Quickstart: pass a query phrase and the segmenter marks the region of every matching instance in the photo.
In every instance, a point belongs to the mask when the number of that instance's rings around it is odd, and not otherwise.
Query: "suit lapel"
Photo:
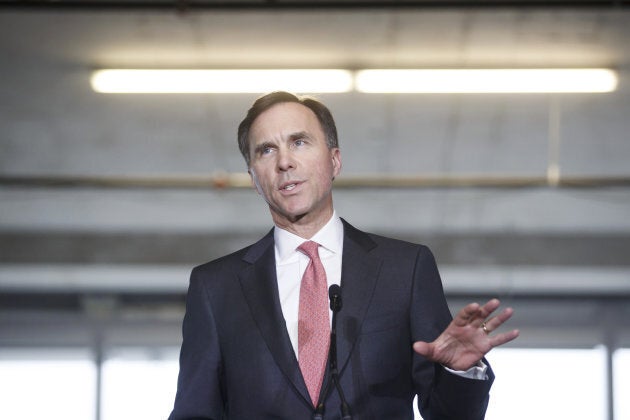
[[[349,358],[358,337],[364,317],[370,304],[375,288],[382,260],[373,257],[369,253],[376,245],[368,235],[354,228],[344,220],[344,238],[341,281],[343,305],[339,315],[337,327],[338,335],[338,369],[342,372]]]
[[[247,267],[240,272],[239,277],[245,298],[252,312],[253,317],[277,365],[303,398],[307,404],[310,404],[310,398],[298,365],[297,359],[292,347],[280,305],[275,266],[275,256],[273,234],[273,230],[253,246],[242,259],[248,263]]]
[[[251,247],[242,260],[249,264],[240,272],[239,277],[245,298],[263,338],[280,369],[304,400],[305,404],[312,404],[290,341],[280,305],[275,265],[273,230]],[[337,345],[338,367],[340,373],[344,370],[360,332],[362,323],[372,298],[377,280],[381,261],[368,254],[376,245],[368,235],[354,228],[344,220],[344,238],[341,281],[343,293],[343,306],[337,321],[338,340]]]

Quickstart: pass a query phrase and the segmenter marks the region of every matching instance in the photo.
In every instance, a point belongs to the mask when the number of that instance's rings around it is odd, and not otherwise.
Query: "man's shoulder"
[[[381,254],[386,254],[392,257],[414,256],[418,254],[427,253],[432,253],[426,244],[417,243],[401,238],[379,235],[381,234],[368,233],[369,237],[378,245],[375,249]]]
[[[238,265],[239,261],[241,261],[248,250],[253,244],[226,255],[219,257],[198,265],[193,268],[194,271],[203,271],[214,270],[218,269],[222,267],[227,267],[231,265]]]
[[[193,272],[207,272],[228,271],[237,270],[251,263],[256,260],[266,251],[271,247],[273,247],[273,236],[270,232],[255,243],[250,244],[236,251],[201,264],[193,268]]]
[[[428,246],[420,243],[416,243],[402,237],[398,238],[370,232],[363,231],[356,228],[344,220],[345,237],[370,252],[394,256],[398,255],[401,256],[409,254],[417,254],[422,252],[426,252],[430,253]]]

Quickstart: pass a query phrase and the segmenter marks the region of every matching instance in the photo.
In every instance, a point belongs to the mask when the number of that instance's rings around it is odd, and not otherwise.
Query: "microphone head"
[[[329,292],[330,306],[331,310],[336,312],[340,310],[342,306],[341,291],[341,287],[337,284],[332,284],[329,288]]]

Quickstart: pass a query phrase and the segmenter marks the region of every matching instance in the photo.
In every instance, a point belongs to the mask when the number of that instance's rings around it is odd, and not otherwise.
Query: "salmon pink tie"
[[[299,365],[310,395],[313,405],[317,405],[325,371],[330,338],[330,324],[329,317],[326,274],[318,253],[319,244],[309,240],[297,248],[309,257],[310,261],[305,271],[301,282],[299,302],[298,329],[298,355]]]

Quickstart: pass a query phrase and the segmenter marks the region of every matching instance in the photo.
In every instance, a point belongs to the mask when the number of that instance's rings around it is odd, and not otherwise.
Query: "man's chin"
[[[286,219],[292,223],[297,223],[301,221],[306,217],[308,213],[304,212],[298,212],[296,213],[288,213],[285,215],[285,219]]]
[[[308,216],[309,212],[303,209],[280,209],[269,207],[273,218],[278,221],[282,220],[286,221],[290,223],[296,223],[301,221]]]

